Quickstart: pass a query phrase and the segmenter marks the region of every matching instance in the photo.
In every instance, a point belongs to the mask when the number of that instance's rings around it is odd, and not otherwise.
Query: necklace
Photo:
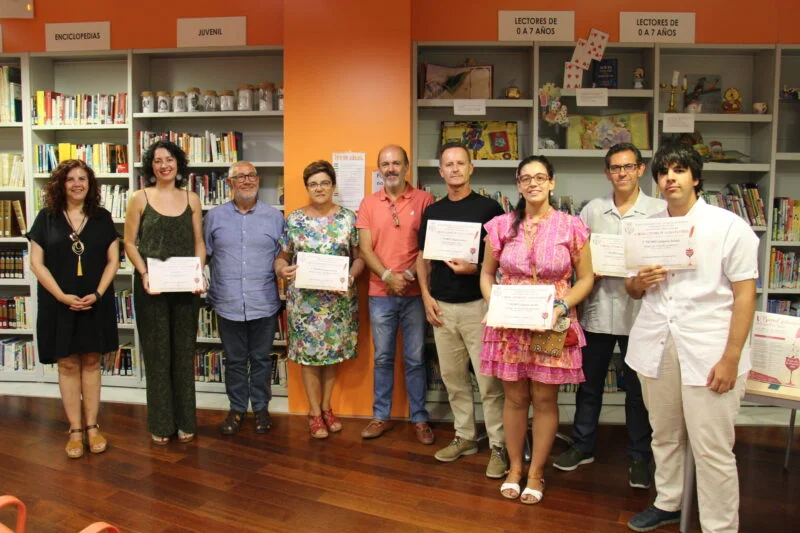
[[[80,234],[86,225],[87,219],[86,213],[84,213],[83,219],[77,230],[75,228],[72,223],[66,210],[63,212],[68,224],[72,230],[68,237],[72,242],[71,250],[77,257],[77,276],[83,277],[81,257],[86,247],[80,238]]]

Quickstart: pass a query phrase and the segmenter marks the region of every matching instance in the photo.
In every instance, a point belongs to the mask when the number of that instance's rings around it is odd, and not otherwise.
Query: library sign
[[[177,23],[177,47],[205,47],[228,46],[246,46],[246,16],[237,17],[199,18],[178,18]]]
[[[59,51],[110,50],[110,21],[103,22],[63,23],[45,24],[46,48],[47,52]]]
[[[620,12],[620,42],[695,43],[695,13],[643,12]]]
[[[498,15],[498,41],[574,41],[574,11],[511,11],[499,10]]]

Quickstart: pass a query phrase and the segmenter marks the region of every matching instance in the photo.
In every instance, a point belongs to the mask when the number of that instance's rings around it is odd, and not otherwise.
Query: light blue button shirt
[[[281,306],[273,266],[274,261],[279,251],[278,242],[284,228],[284,217],[280,211],[260,201],[245,213],[239,211],[232,200],[212,209],[206,214],[204,222],[204,233],[211,275],[207,299],[217,313],[224,318],[235,321],[248,321],[275,315]]]

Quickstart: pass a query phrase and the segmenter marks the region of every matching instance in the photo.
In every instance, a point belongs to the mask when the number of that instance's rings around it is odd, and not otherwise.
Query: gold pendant
[[[81,256],[78,256],[77,275],[78,277],[82,277],[83,276],[82,267]]]

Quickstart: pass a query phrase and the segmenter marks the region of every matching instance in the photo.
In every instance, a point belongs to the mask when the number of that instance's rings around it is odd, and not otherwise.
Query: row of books
[[[22,107],[21,72],[18,67],[3,65],[0,69],[0,123],[22,123]]]
[[[769,299],[767,303],[767,312],[771,313],[794,316],[800,316],[800,302],[796,302],[789,300],[785,300]]]
[[[101,205],[110,212],[113,218],[124,218],[129,196],[129,187],[122,185],[111,185],[103,183],[100,187]]]
[[[19,153],[0,153],[0,187],[25,187],[25,174],[23,154]]]
[[[0,298],[0,329],[28,329],[32,327],[31,312],[31,296],[14,296],[12,297]]]
[[[231,193],[229,184],[227,180],[227,172],[221,173],[212,172],[209,174],[201,174],[189,173],[189,189],[199,195],[201,205],[206,206],[211,206],[220,205],[228,201],[231,197]]]
[[[136,347],[129,343],[119,346],[117,350],[104,354],[101,358],[101,375],[135,376],[137,369]]]
[[[71,159],[77,159],[83,161],[97,173],[124,173],[129,171],[127,160],[127,145],[103,142],[91,144],[77,144],[65,143],[36,145],[34,153],[34,166],[37,173],[50,173],[57,167],[59,163]]]
[[[32,98],[32,123],[39,126],[52,125],[84,125],[123,124],[127,123],[127,93],[123,92],[114,94],[80,94],[70,95],[59,93],[55,91],[37,90]]]
[[[117,321],[118,324],[134,324],[135,320],[135,312],[133,302],[133,292],[129,289],[122,290],[114,291],[114,298]]]
[[[800,240],[800,200],[794,200],[788,197],[775,197],[773,204],[772,240],[783,241],[796,241]]]
[[[34,346],[33,341],[29,339],[22,339],[14,337],[0,340],[0,370],[5,372],[18,371],[31,371],[35,369],[36,361]]]
[[[200,309],[198,320],[198,331],[197,335],[200,337],[213,338],[220,338],[218,320],[218,316],[213,309],[204,307]]]
[[[27,226],[25,217],[23,203],[19,200],[0,200],[0,236],[6,237],[21,236],[27,232]]]
[[[726,209],[738,215],[746,221],[752,226],[766,226],[766,219],[764,207],[757,185],[749,183],[743,184],[732,184],[728,185],[728,192],[712,191],[704,192],[703,197],[706,202],[712,205]]]
[[[780,249],[772,248],[770,253],[769,278],[769,288],[798,288],[798,279],[800,276],[800,262],[797,254],[793,251],[786,252]]]
[[[206,131],[200,134],[185,132],[176,132],[172,131],[164,132],[138,131],[137,137],[140,159],[151,144],[159,140],[170,140],[183,149],[190,163],[232,163],[244,159],[243,150],[243,138],[241,133],[232,131],[218,133]]]
[[[28,261],[28,253],[27,249],[10,249],[2,248],[0,251],[0,278],[5,279],[23,279],[25,276],[25,271],[29,268]]]
[[[195,381],[200,382],[225,383],[226,367],[226,355],[222,349],[200,349],[195,352]],[[272,370],[270,374],[270,384],[280,386],[287,387],[288,377],[288,360],[285,353],[274,351],[270,353],[272,364]]]

